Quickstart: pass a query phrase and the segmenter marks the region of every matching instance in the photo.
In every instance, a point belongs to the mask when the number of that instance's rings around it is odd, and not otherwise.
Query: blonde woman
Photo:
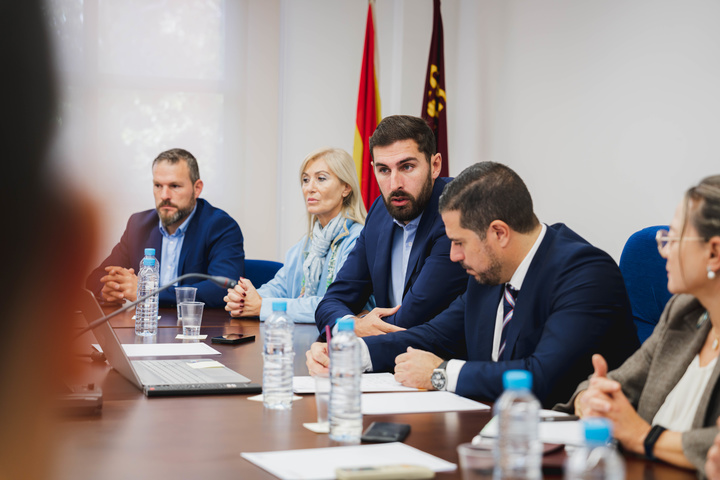
[[[336,276],[353,247],[363,227],[366,215],[359,188],[355,165],[351,156],[342,149],[325,148],[307,155],[300,168],[300,181],[308,216],[308,233],[286,253],[284,265],[271,281],[256,289],[248,279],[242,279],[234,289],[228,290],[225,309],[234,317],[258,317],[264,321],[272,311],[272,301],[287,300],[287,314],[297,323],[315,323],[314,315],[317,305]]]

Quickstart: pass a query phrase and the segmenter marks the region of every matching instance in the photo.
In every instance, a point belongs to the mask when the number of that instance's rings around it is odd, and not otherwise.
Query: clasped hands
[[[137,284],[138,280],[133,268],[128,269],[117,266],[107,266],[104,270],[108,273],[100,279],[103,285],[101,292],[102,297],[106,302],[122,304],[126,299],[132,302],[136,300],[137,296]]]
[[[588,389],[579,393],[575,400],[575,413],[580,417],[605,417],[612,421],[614,430],[613,435],[622,444],[625,449],[637,454],[644,454],[644,441],[651,428],[650,424],[640,417],[623,392],[620,383],[607,377],[608,368],[605,360],[599,353],[592,356],[594,372],[590,380]]]
[[[228,289],[228,293],[223,299],[226,303],[225,310],[229,312],[232,317],[259,317],[262,304],[262,297],[260,296],[250,280],[245,278],[240,278],[237,285],[233,289]]]

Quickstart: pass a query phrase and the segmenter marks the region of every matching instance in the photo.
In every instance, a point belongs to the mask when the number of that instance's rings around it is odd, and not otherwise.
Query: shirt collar
[[[547,226],[543,223],[541,223],[541,231],[532,247],[516,270],[508,283],[513,288],[519,291],[521,287],[530,265],[547,231]]]
[[[393,222],[404,230],[407,228],[411,231],[417,228],[424,212],[421,212],[417,217],[406,224],[404,224],[393,218]]]
[[[159,220],[159,227],[162,235],[167,238],[174,237],[179,237],[184,235],[189,225],[189,223],[193,217],[197,209],[197,201],[195,206],[184,222],[177,228],[174,234],[170,235],[167,231],[165,227],[162,223],[162,220]]]

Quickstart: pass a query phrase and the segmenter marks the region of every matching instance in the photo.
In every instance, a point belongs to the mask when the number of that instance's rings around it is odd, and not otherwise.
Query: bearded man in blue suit
[[[364,361],[366,370],[381,371],[394,369],[396,380],[408,386],[451,391],[464,396],[493,401],[502,393],[502,373],[510,369],[526,369],[534,375],[533,391],[546,408],[569,397],[577,383],[592,373],[590,360],[593,353],[610,355],[612,365],[619,366],[639,345],[623,280],[616,264],[606,253],[594,247],[563,224],[546,225],[539,222],[533,211],[532,199],[522,179],[507,166],[491,162],[482,162],[469,167],[447,186],[440,200],[439,207],[451,245],[450,259],[461,264],[471,276],[465,293],[454,301],[449,308],[425,324],[400,332],[364,338]],[[308,366],[313,373],[327,368],[328,360],[316,343],[308,354]]]
[[[433,132],[423,118],[398,115],[384,118],[378,125],[369,142],[374,172],[382,195],[373,204],[368,214],[363,230],[350,254],[316,310],[315,319],[321,334],[340,317],[355,316],[355,331],[358,336],[376,335],[405,329],[425,322],[445,309],[466,288],[466,277],[462,269],[449,258],[450,247],[438,209],[438,199],[449,179],[439,177],[442,158],[436,151],[436,142]],[[370,312],[362,311],[365,305],[373,300],[377,307]]]
[[[189,152],[182,149],[171,149],[160,154],[152,163],[153,193],[157,208],[134,214],[130,217],[124,234],[109,256],[88,277],[86,286],[107,302],[119,303],[136,300],[137,282],[136,269],[143,258],[145,248],[154,248],[160,264],[160,285],[164,285],[181,275],[189,273],[200,273],[237,279],[244,274],[244,256],[242,232],[236,221],[225,212],[198,198],[203,188],[196,158]],[[204,302],[207,307],[222,307],[226,303],[222,300],[227,291],[208,280],[186,279],[181,285],[197,287],[196,301]],[[164,307],[174,306],[176,302],[174,287],[159,293],[159,304]]]

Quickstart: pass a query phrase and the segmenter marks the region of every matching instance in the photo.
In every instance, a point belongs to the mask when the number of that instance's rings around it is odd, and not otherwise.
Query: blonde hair
[[[361,197],[360,189],[356,171],[356,167],[353,159],[345,150],[337,148],[325,147],[314,151],[306,156],[301,165],[299,173],[301,182],[302,182],[302,176],[308,165],[312,162],[319,159],[323,159],[332,173],[337,176],[339,180],[350,186],[351,190],[350,194],[343,198],[343,207],[341,211],[341,215],[359,224],[364,225],[367,213]],[[308,212],[308,236],[311,237],[314,224],[317,219],[316,216]]]

